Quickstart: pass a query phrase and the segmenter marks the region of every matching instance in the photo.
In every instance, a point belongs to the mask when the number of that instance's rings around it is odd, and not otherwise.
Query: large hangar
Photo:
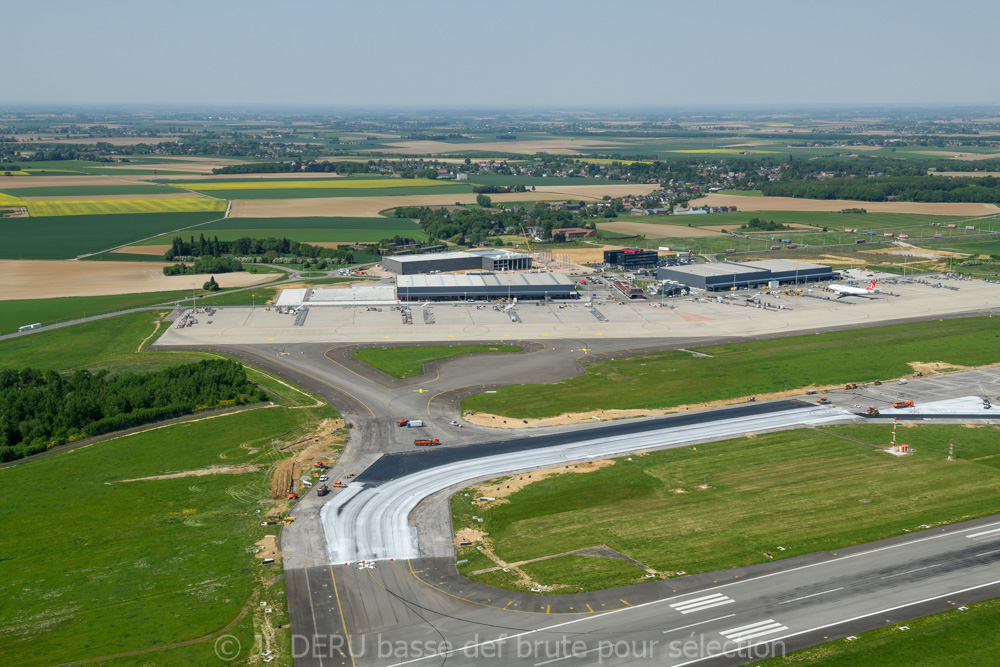
[[[658,280],[672,280],[697,288],[710,291],[766,286],[771,281],[782,283],[797,283],[833,279],[833,270],[827,266],[794,260],[775,259],[743,262],[723,262],[663,267],[658,270],[657,275]]]
[[[443,274],[408,276],[397,276],[396,281],[396,296],[401,301],[428,301],[482,299],[565,299],[577,297],[576,284],[564,275],[551,273],[518,273],[514,274],[490,274],[468,275]]]
[[[458,251],[437,253],[396,255],[383,258],[382,265],[385,270],[401,275],[414,275],[444,272],[478,270],[489,271],[526,270],[533,268],[530,254],[497,249],[484,249],[482,250]]]

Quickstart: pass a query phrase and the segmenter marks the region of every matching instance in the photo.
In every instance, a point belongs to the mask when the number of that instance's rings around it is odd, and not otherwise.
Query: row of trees
[[[311,259],[324,259],[341,264],[352,264],[355,256],[348,245],[331,248],[327,248],[282,238],[269,237],[261,238],[241,237],[232,241],[220,241],[217,236],[210,239],[201,234],[197,240],[193,235],[188,242],[178,236],[172,240],[171,248],[164,253],[165,261],[173,261],[179,257],[220,258],[225,256],[248,257],[262,256],[271,260],[287,255]]]
[[[193,264],[178,263],[163,268],[163,273],[168,276],[181,275],[196,275],[210,273],[221,273],[240,272],[245,270],[242,263],[237,259],[230,257],[217,257],[205,256],[197,259]]]
[[[89,437],[220,406],[237,405],[266,400],[267,396],[260,387],[250,382],[242,365],[234,361],[214,359],[170,367],[163,370],[140,374],[127,373],[111,377],[107,371],[95,373],[83,370],[66,377],[52,370],[45,371],[33,368],[0,370],[0,461],[5,462],[29,456],[80,437]]]
[[[983,178],[946,178],[922,175],[897,177],[893,176],[860,179],[850,178],[833,178],[825,180],[806,179],[773,181],[762,185],[763,195],[818,199],[848,199],[864,201],[886,201],[890,199],[918,202],[965,202],[1000,203],[1000,180],[991,176]]]

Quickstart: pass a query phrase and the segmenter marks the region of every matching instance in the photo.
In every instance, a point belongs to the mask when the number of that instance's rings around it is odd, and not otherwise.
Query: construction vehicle
[[[854,383],[849,383],[845,385],[845,390],[850,390],[859,388],[858,387],[858,385]]]
[[[414,445],[419,446],[431,446],[440,444],[440,441],[437,437],[432,439],[420,439],[414,440]]]
[[[401,419],[397,420],[397,426],[400,427],[404,427],[408,425],[409,421],[408,419]]]
[[[295,521],[295,517],[290,516],[286,516],[286,517],[282,519],[282,524],[287,525],[291,524]]]
[[[340,481],[337,481],[332,484],[333,487],[339,488],[343,488],[347,486],[347,484]]]
[[[316,492],[318,496],[324,496],[328,494],[329,492],[329,486],[325,484],[319,487],[318,486],[317,492]]]
[[[881,386],[882,384],[883,383],[879,380],[875,380],[874,383],[875,386]]]
[[[866,412],[867,415],[872,416],[876,416],[880,415],[880,413],[879,409],[874,406],[869,406]]]
[[[423,421],[419,420],[411,420],[407,423],[407,427],[423,427],[424,425]]]
[[[914,371],[913,377],[923,377],[923,373],[919,371],[915,372]]]
[[[913,407],[915,403],[911,400],[907,400],[903,401],[897,401],[892,404],[894,408],[898,408]]]
[[[825,405],[830,403],[830,402],[827,396],[822,396],[816,401],[818,404]]]
[[[314,467],[317,468],[327,468],[329,464],[325,461],[319,461],[315,463],[314,462]]]

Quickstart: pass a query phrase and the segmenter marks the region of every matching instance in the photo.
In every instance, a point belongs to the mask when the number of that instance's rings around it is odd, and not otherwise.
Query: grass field
[[[423,364],[460,355],[478,353],[512,353],[521,352],[523,348],[513,345],[454,345],[452,346],[396,347],[362,349],[351,353],[355,358],[389,375],[402,379],[423,374]]]
[[[191,351],[146,353],[138,353],[139,346],[148,338],[147,346],[157,337],[150,334],[165,330],[166,323],[156,324],[165,311],[144,311],[0,341],[0,366],[11,368],[34,367],[68,371],[80,369],[98,370],[105,369],[123,372],[137,372],[160,369],[169,365],[206,358],[205,354]]]
[[[159,213],[128,215],[59,216],[39,218],[12,218],[3,220],[4,237],[0,247],[0,259],[70,259],[82,254],[98,252],[139,240],[158,234],[194,226],[220,218],[219,213]]]
[[[855,642],[839,641],[827,643],[754,664],[760,667],[782,667],[788,665],[806,665],[824,667],[909,667],[916,665],[931,667],[949,667],[953,665],[990,665],[996,663],[996,657],[1000,652],[1000,644],[995,637],[995,629],[1000,626],[1000,598],[969,605],[967,611],[951,610],[859,634]],[[900,637],[899,625],[909,626],[904,639]]]
[[[453,185],[453,182],[419,178],[411,179],[383,178],[351,178],[339,179],[329,178],[327,179],[305,180],[278,179],[268,180],[204,181],[185,184],[186,189],[202,192],[257,190],[336,190],[340,189],[363,190],[376,190],[401,187],[414,188],[432,188]]]
[[[20,326],[36,323],[47,324],[131,308],[154,305],[191,296],[191,291],[166,291],[159,292],[117,295],[0,301],[0,334],[10,333],[17,330]]]
[[[462,409],[514,418],[538,418],[597,409],[656,409],[786,390],[811,384],[821,387],[904,376],[912,371],[907,362],[943,362],[965,366],[983,365],[1000,361],[1000,331],[989,317],[915,323],[698,348],[711,357],[700,358],[678,351],[634,356],[587,365],[586,374],[551,385],[518,385],[498,388],[494,394],[478,394],[462,401]]]
[[[625,181],[582,177],[552,177],[530,176],[500,175],[471,175],[468,182],[473,184],[502,186],[517,185],[524,185],[529,188],[535,186],[610,185],[629,184]]]
[[[902,440],[915,448],[913,456],[897,458],[872,447],[815,430],[797,430],[649,453],[583,474],[562,474],[529,485],[507,497],[509,502],[488,507],[470,502],[462,492],[451,498],[455,529],[471,526],[486,532],[494,552],[508,564],[605,544],[666,576],[682,570],[690,574],[766,562],[766,551],[780,559],[867,542],[919,530],[921,524],[938,525],[1000,512],[1000,460],[993,428],[951,425],[902,428]],[[603,583],[596,567],[577,579],[557,563],[546,571],[535,564],[526,569],[554,578],[535,580],[556,593],[601,588],[621,583],[620,563],[604,563],[609,579]],[[830,427],[827,431],[887,445],[892,434],[890,425]],[[517,589],[516,572],[492,574],[491,583]],[[948,439],[955,439],[959,460],[947,462]],[[475,547],[460,547],[459,559]],[[472,521],[472,514],[485,518],[482,524]],[[560,578],[570,586],[554,589]]]
[[[278,407],[171,426],[0,470],[5,491],[0,506],[10,520],[0,612],[0,636],[5,664],[48,665],[172,643],[218,632],[245,608],[253,607],[232,632],[247,646],[253,646],[253,624],[258,600],[274,600],[279,609],[284,586],[264,587],[259,561],[247,550],[266,533],[277,534],[277,527],[261,527],[255,513],[258,499],[269,497],[270,472],[284,455],[273,441],[288,442],[306,431],[306,425],[337,414],[330,408],[295,410]],[[257,473],[129,482],[123,480],[219,465],[259,465]],[[38,494],[38,479],[73,480],[69,489]],[[278,647],[288,653],[291,638],[281,632]],[[144,664],[160,664],[155,654],[134,659]],[[23,511],[23,497],[32,497],[31,513]],[[276,623],[287,622],[287,614],[280,610]]]
[[[224,199],[201,198],[153,199],[96,200],[25,201],[30,217],[66,216],[174,213],[211,212],[221,213],[226,210],[228,202]]]
[[[264,238],[270,237],[285,238],[302,242],[329,242],[333,243],[372,242],[396,235],[422,240],[427,238],[416,222],[405,218],[360,218],[305,217],[301,218],[230,218],[220,219],[180,235],[186,237],[203,233],[212,237],[218,236],[220,240],[234,240],[241,237]],[[172,234],[143,241],[140,245],[160,245],[171,242]]]

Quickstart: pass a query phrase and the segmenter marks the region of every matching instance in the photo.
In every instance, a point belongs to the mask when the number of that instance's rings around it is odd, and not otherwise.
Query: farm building
[[[828,266],[792,260],[764,260],[737,263],[733,262],[723,262],[662,267],[657,272],[657,279],[662,280],[673,280],[697,288],[710,291],[765,286],[771,281],[782,283],[793,283],[833,279],[833,270]]]
[[[483,250],[458,251],[429,254],[410,254],[385,257],[382,262],[383,268],[398,275],[412,275],[442,272],[478,270],[489,271],[525,270],[532,268],[531,255],[503,250]]]
[[[576,284],[564,275],[551,273],[519,273],[521,274],[439,275],[402,276],[396,277],[396,296],[401,301],[424,301],[486,299],[564,299],[577,297]]]

